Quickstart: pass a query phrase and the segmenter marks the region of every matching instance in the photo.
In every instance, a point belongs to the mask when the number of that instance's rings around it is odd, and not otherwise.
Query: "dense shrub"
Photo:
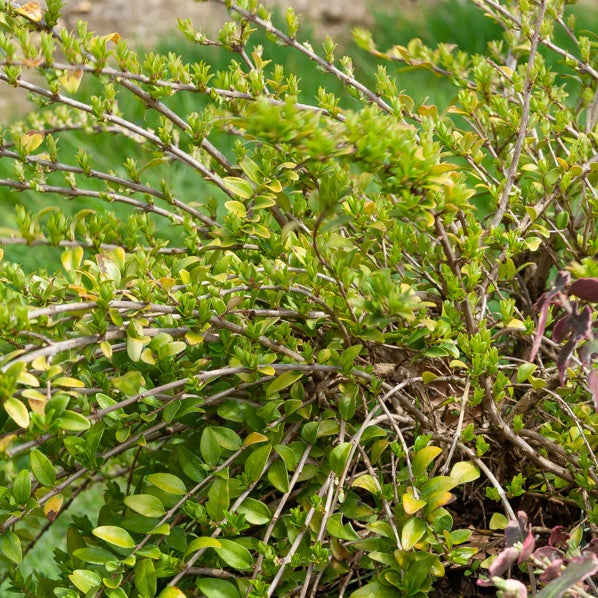
[[[587,591],[598,565],[590,540],[598,523],[597,417],[588,384],[595,385],[593,294],[596,282],[598,67],[595,38],[565,14],[562,0],[477,2],[505,32],[482,56],[445,44],[431,49],[418,40],[382,51],[366,31],[355,31],[356,42],[380,60],[374,87],[362,84],[350,58],[335,56],[335,43],[326,38],[320,54],[303,41],[292,9],[280,30],[253,0],[226,1],[232,17],[214,41],[183,19],[179,30],[200,46],[218,46],[231,54],[227,67],[214,72],[206,62],[185,62],[174,53],[136,55],[116,33],[56,29],[61,1],[49,0],[45,12],[34,1],[21,7],[0,0],[0,81],[26,91],[36,107],[26,121],[6,127],[0,140],[0,187],[24,193],[15,210],[15,231],[4,231],[5,258],[0,264],[1,437],[0,550],[5,587],[26,596],[189,597],[284,596],[420,597],[467,575],[517,596],[547,583],[543,596]],[[428,70],[455,86],[455,100],[447,110],[414,102],[395,74],[403,68]],[[300,76],[277,63],[278,47],[289,47],[346,87],[339,95],[321,88],[312,104],[299,100]],[[48,534],[56,527],[66,535],[46,569],[27,575],[28,552],[41,546],[49,558]],[[46,264],[30,274],[9,258],[12,246],[25,245]],[[488,533],[500,539],[506,527],[506,547],[492,566]],[[533,538],[559,523],[544,552],[533,553]],[[555,42],[554,29],[567,32],[572,52]],[[256,28],[269,34],[265,47],[252,42]],[[550,553],[552,559],[537,579],[532,570]],[[554,302],[562,313],[552,334]],[[60,261],[47,258],[49,248],[59,248]],[[586,314],[581,337],[576,316]]]

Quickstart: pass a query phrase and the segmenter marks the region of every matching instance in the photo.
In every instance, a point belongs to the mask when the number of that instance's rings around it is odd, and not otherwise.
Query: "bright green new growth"
[[[49,0],[45,13],[0,1],[0,81],[28,92],[37,109],[23,122],[5,129],[0,140],[0,186],[43,198],[44,210],[16,207],[16,230],[4,231],[3,245],[28,245],[32,253],[59,247],[61,262],[29,275],[6,257],[0,264],[0,450],[0,568],[7,585],[26,596],[137,598],[315,596],[424,597],[450,567],[467,576],[479,568],[478,545],[467,525],[486,531],[489,522],[468,512],[480,508],[515,518],[511,499],[529,492],[547,512],[554,498],[571,508],[572,523],[598,524],[595,415],[580,367],[570,370],[567,386],[559,387],[555,348],[546,340],[534,365],[526,361],[535,327],[533,305],[557,270],[569,267],[574,277],[596,277],[598,66],[595,37],[576,28],[560,1],[475,1],[506,30],[484,55],[470,55],[445,43],[430,49],[419,41],[382,50],[365,31],[354,32],[357,43],[380,59],[374,87],[362,83],[349,57],[336,57],[334,43],[327,38],[320,52],[302,41],[296,15],[289,9],[282,30],[254,0],[226,1],[232,18],[213,41],[187,21],[179,21],[182,34],[199,45],[218,45],[231,53],[228,68],[215,72],[206,62],[186,63],[176,54],[138,56],[115,34],[96,36],[81,22],[75,32],[56,29],[61,0]],[[275,62],[277,43],[309,56],[317,68],[345,84],[343,95],[321,89],[311,103],[299,102],[300,77]],[[395,73],[402,66],[433,71],[456,86],[455,103],[446,110],[413,101]],[[22,560],[54,524],[66,526],[66,543],[55,550],[53,575],[23,575]],[[78,496],[95,487],[103,490],[101,502],[83,514],[63,513]],[[553,41],[553,29],[564,29],[575,44],[571,53]],[[84,142],[97,135],[111,150],[95,155]],[[136,97],[144,113],[124,111],[122,97]],[[192,97],[194,111],[176,111],[178,96]],[[252,42],[255,29],[267,31],[270,41],[263,47]],[[76,210],[52,207],[56,198],[75,200]],[[190,188],[176,187],[181,172]]]

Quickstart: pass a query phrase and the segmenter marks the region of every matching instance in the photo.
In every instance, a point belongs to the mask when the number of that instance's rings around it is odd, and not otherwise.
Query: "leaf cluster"
[[[356,42],[379,61],[374,86],[362,82],[350,56],[339,57],[330,38],[318,50],[302,39],[298,18],[290,8],[281,28],[256,0],[218,0],[232,15],[214,40],[186,20],[178,22],[183,37],[202,48],[216,47],[230,58],[223,69],[166,52],[136,53],[116,32],[97,36],[81,21],[73,32],[55,27],[62,2],[49,0],[47,9],[0,0],[0,81],[26,92],[36,108],[24,121],[5,126],[0,135],[0,185],[7,203],[20,193],[13,222],[2,230],[6,256],[0,263],[0,562],[7,589],[28,596],[135,598],[317,596],[427,596],[436,582],[454,570],[469,576],[486,567],[494,584],[505,569],[492,564],[479,539],[495,532],[484,514],[501,509],[513,522],[520,497],[533,497],[550,516],[554,503],[566,505],[573,526],[597,529],[597,417],[584,376],[595,391],[596,367],[581,351],[593,342],[593,311],[574,311],[569,295],[596,302],[598,59],[594,37],[578,29],[560,0],[529,2],[474,0],[505,32],[480,55],[444,43],[429,48],[420,39],[382,51],[368,32],[355,31]],[[404,68],[428,71],[455,86],[455,100],[447,109],[415,101],[399,84]],[[276,59],[280,46],[305,56],[344,91],[335,94],[322,86],[310,102],[300,99],[301,77]],[[44,543],[47,529],[63,529],[66,542],[55,549],[50,572],[27,574],[27,552]],[[17,244],[40,256],[51,247],[61,256],[28,273],[9,256]],[[544,339],[549,304],[556,296],[569,315]],[[564,30],[576,47],[572,54],[554,41],[554,29]],[[104,494],[83,513],[77,504],[99,487]],[[254,43],[255,30],[266,31],[268,43]],[[580,339],[582,365],[573,358]],[[569,268],[573,283],[557,274]]]

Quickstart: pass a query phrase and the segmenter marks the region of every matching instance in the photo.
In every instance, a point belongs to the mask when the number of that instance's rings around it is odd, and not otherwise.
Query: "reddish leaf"
[[[562,570],[563,564],[563,560],[559,558],[552,561],[550,565],[543,572],[539,578],[543,581],[550,581],[560,576]]]
[[[555,323],[552,329],[552,339],[556,344],[560,344],[571,332],[571,328],[569,324],[569,316],[565,316],[567,317],[562,318]]]
[[[591,302],[598,302],[598,278],[581,278],[574,281],[569,287],[569,293],[573,294],[583,300]]]
[[[570,340],[565,345],[561,350],[557,358],[557,367],[559,374],[561,385],[564,384],[565,376],[566,369],[572,356],[575,349],[575,343]]]
[[[592,311],[589,306],[585,306],[583,310],[578,313],[575,309],[568,319],[572,332],[571,340],[578,342],[584,339],[592,339]]]
[[[535,538],[531,530],[531,526],[524,541],[523,542],[521,551],[518,559],[518,563],[521,563],[527,561],[533,553],[535,546]]]
[[[555,526],[551,531],[550,537],[548,541],[549,546],[551,547],[566,548],[566,543],[570,536],[570,535],[563,526]]]
[[[517,561],[520,551],[513,547],[508,547],[501,551],[495,560],[489,565],[488,572],[491,577],[500,576],[512,565]]]

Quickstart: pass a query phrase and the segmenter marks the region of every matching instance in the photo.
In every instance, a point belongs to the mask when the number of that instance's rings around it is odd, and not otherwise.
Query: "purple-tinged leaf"
[[[572,329],[572,333],[571,340],[578,342],[584,339],[593,339],[592,328],[592,311],[589,306],[585,306],[583,310],[579,313],[575,310],[569,317],[569,324]]]
[[[559,558],[552,561],[545,569],[540,576],[540,580],[544,582],[552,581],[561,575],[563,568],[564,560]]]
[[[492,581],[493,580],[491,580],[487,578],[478,578],[477,582],[476,582],[478,586],[485,587],[491,587],[494,585]]]
[[[557,344],[560,344],[570,333],[572,329],[569,324],[569,316],[565,316],[557,321],[553,326],[552,331],[552,341]]]
[[[523,540],[521,551],[518,559],[518,563],[524,562],[528,560],[533,552],[535,547],[535,538],[531,530],[531,525],[530,528],[524,541]]]
[[[574,295],[583,300],[591,302],[598,302],[598,278],[581,278],[574,281],[569,287],[569,293]]]
[[[550,307],[550,299],[544,294],[535,305],[539,308],[539,314],[535,337],[533,343],[528,361],[533,362],[539,351],[546,326],[546,324]]]
[[[560,382],[562,386],[564,384],[565,378],[566,369],[572,356],[575,349],[575,343],[569,340],[561,350],[557,358],[557,366]]]
[[[588,380],[587,382],[589,391],[590,391],[594,405],[595,411],[598,412],[598,369],[592,369],[588,376]]]
[[[513,547],[507,547],[499,553],[495,560],[490,565],[488,569],[489,575],[493,577],[502,575],[510,566],[516,562],[520,552],[519,550]]]
[[[539,593],[536,598],[559,598],[568,590],[573,586],[587,578],[588,576],[593,575],[598,572],[598,557],[592,553],[585,553],[581,556],[571,560],[565,570],[558,578],[554,580]]]
[[[531,527],[528,522],[528,518],[526,513],[522,511],[518,511],[516,520],[510,520],[505,529],[505,546],[510,547],[518,542],[522,543],[531,529]]]
[[[551,531],[550,537],[548,541],[548,546],[556,548],[567,548],[566,544],[569,538],[570,538],[570,534],[566,530],[565,526],[555,526]]]
[[[530,354],[529,361],[533,362],[538,353],[541,344],[545,329],[549,311],[553,298],[557,296],[570,281],[570,274],[566,271],[560,271],[557,275],[553,288],[540,296],[534,305],[534,307],[539,313],[536,333]]]

